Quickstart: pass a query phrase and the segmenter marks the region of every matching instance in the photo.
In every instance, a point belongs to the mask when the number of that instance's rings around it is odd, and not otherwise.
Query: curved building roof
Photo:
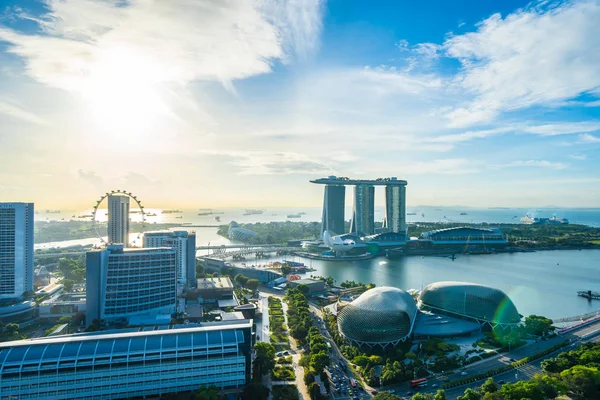
[[[365,292],[352,302],[345,306],[338,315],[338,327],[342,335],[349,340],[358,344],[379,345],[384,347],[389,344],[395,344],[406,339],[411,333],[417,309],[416,304],[411,295],[400,289],[391,287],[378,287]]]
[[[422,292],[419,298],[422,306],[457,315],[491,323],[512,324],[520,322],[521,318],[513,302],[505,293],[498,289],[478,284],[465,282],[437,282],[426,287]]]

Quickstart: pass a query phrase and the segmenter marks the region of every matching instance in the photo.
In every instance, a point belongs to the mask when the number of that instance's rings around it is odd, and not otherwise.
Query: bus
[[[427,383],[427,379],[425,378],[419,378],[421,379],[417,379],[410,381],[410,385],[412,389],[419,387],[425,386]]]
[[[357,385],[355,379],[351,378],[350,380],[350,384],[353,389],[355,389]]]

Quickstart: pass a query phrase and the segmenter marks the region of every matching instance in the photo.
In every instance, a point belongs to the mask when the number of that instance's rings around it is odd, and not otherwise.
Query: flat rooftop
[[[212,277],[210,278],[205,278],[197,279],[197,290],[216,289],[233,289],[232,283],[230,279],[226,277]]]
[[[339,177],[331,176],[326,178],[321,178],[309,181],[312,183],[319,184],[344,185],[360,185],[383,186],[403,186],[407,185],[407,180],[399,180],[395,178],[379,178],[371,180],[367,179],[352,179],[345,177]]]

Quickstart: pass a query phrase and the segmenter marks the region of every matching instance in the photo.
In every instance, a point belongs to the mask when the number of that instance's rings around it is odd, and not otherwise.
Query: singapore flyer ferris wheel
[[[141,229],[136,239],[141,239],[147,220],[147,216],[142,203],[133,193],[123,190],[112,190],[104,194],[98,199],[93,207],[93,210],[91,214],[92,218],[92,223],[95,234],[102,244],[108,244],[107,240],[103,239],[106,233],[102,228],[105,226],[99,220],[99,206],[112,195],[126,196],[137,205],[139,211],[133,211],[140,214],[139,222],[141,222],[142,229]],[[132,213],[131,208],[129,213]]]

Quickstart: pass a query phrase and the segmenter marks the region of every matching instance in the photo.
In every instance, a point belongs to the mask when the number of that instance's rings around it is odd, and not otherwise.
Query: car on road
[[[468,372],[467,371],[463,371],[462,373],[461,371],[461,376],[467,376],[468,374]]]
[[[507,382],[504,380],[500,380],[499,379],[498,384],[504,384]]]
[[[514,362],[515,362],[517,361],[513,358],[509,358],[509,361]]]
[[[440,385],[437,384],[434,384],[433,383],[432,388],[436,388]]]
[[[379,392],[377,390],[373,389],[371,392],[371,394],[375,395]]]
[[[395,392],[395,390],[394,389],[390,389],[389,391],[388,389],[388,393],[394,394]]]

